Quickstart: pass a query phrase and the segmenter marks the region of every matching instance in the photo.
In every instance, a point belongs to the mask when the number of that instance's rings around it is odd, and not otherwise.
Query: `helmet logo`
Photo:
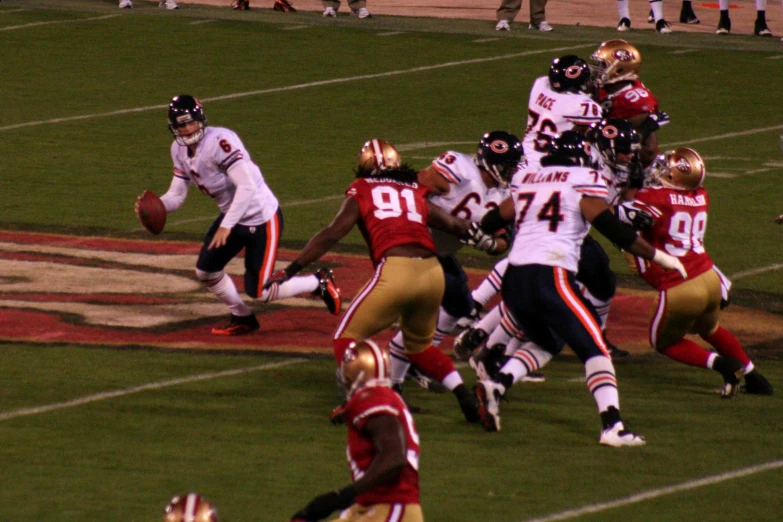
[[[677,155],[673,157],[674,167],[683,174],[687,175],[691,173],[691,167],[687,160],[683,156]]]
[[[613,52],[613,55],[618,61],[623,62],[631,61],[633,58],[632,53],[625,49],[618,49]]]
[[[581,73],[582,69],[580,66],[576,65],[572,65],[565,70],[565,76],[570,79],[574,79],[579,77]]]
[[[602,132],[603,136],[607,138],[608,139],[613,139],[617,137],[619,133],[618,128],[612,125],[605,125],[607,126],[603,127]]]
[[[495,140],[489,144],[489,148],[494,152],[498,154],[503,154],[509,151],[509,145],[505,141],[499,140]]]

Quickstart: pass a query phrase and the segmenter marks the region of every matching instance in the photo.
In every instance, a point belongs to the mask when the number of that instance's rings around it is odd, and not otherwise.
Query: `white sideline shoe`
[[[495,27],[496,32],[497,31],[509,31],[511,30],[509,22],[506,20],[500,20]]]
[[[538,23],[540,24],[535,25],[531,24],[529,25],[529,29],[534,29],[543,32],[548,32],[553,31],[553,27],[545,20]]]
[[[121,9],[132,8],[133,6],[132,1],[130,0],[120,0],[119,4],[119,8]]]
[[[160,0],[159,5],[160,8],[165,8],[169,10],[175,10],[179,8],[178,4],[177,4],[176,0]]]
[[[360,19],[364,19],[372,17],[371,13],[365,8],[363,7],[353,13],[352,14]]]
[[[324,17],[336,17],[337,15],[335,9],[331,7],[327,7],[324,11],[322,15]]]
[[[633,446],[638,446],[645,445],[646,441],[644,437],[624,429],[622,421],[619,421],[610,428],[603,430],[601,433],[599,442],[603,445],[614,447]]]

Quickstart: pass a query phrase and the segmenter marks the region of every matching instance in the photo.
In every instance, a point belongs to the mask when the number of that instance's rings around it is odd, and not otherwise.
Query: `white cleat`
[[[495,27],[496,32],[497,31],[510,31],[511,29],[510,25],[508,20],[502,20],[498,21]]]
[[[119,8],[122,9],[129,9],[133,7],[132,1],[130,0],[120,0],[119,4]]]
[[[599,442],[603,445],[614,447],[637,446],[645,445],[646,441],[644,437],[624,429],[623,423],[619,421],[610,428],[603,430],[601,433]]]
[[[631,20],[628,18],[622,18],[619,22],[617,26],[617,31],[622,32],[626,32],[631,30]]]
[[[352,14],[360,19],[364,19],[371,18],[372,16],[370,12],[365,8],[363,7],[353,13]]]
[[[179,8],[178,4],[177,4],[176,0],[160,0],[159,4],[159,8],[164,8],[170,10],[175,10]]]
[[[322,15],[324,17],[331,17],[333,18],[337,17],[337,13],[333,7],[327,7],[324,11]]]
[[[500,431],[501,427],[499,412],[499,402],[500,398],[505,392],[505,388],[499,383],[489,380],[481,380],[475,386],[474,391],[478,405],[478,411],[481,425],[486,431],[493,432]]]

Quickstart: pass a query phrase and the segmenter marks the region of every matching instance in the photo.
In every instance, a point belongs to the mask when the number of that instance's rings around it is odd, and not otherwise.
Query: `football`
[[[167,214],[164,204],[158,196],[149,190],[145,190],[138,199],[138,215],[141,223],[147,230],[156,235],[161,233],[164,228],[166,222]]]

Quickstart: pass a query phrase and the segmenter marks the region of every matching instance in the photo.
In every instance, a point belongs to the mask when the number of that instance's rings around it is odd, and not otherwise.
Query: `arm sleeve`
[[[175,211],[182,206],[187,196],[189,188],[189,183],[187,180],[177,176],[174,176],[168,191],[164,194],[160,198],[166,208],[167,214]]]
[[[231,165],[227,172],[227,174],[236,187],[234,197],[228,211],[222,221],[221,227],[228,228],[233,228],[246,212],[251,201],[257,190],[251,173],[248,168],[248,161],[237,161]]]

